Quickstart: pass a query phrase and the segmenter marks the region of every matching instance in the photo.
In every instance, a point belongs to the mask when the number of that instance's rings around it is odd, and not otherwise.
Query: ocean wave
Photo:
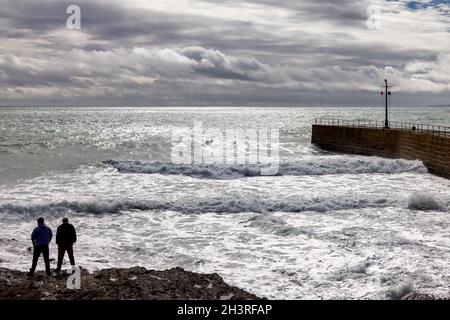
[[[259,214],[253,217],[248,220],[248,227],[258,228],[262,230],[266,233],[270,233],[275,235],[284,237],[289,236],[305,235],[309,237],[318,237],[312,228],[299,227],[295,227],[289,224],[281,218],[273,215],[272,213],[265,213],[263,214]]]
[[[280,163],[277,175],[284,176],[321,175],[344,174],[369,174],[373,173],[390,174],[409,172],[426,173],[427,169],[422,162],[400,159],[388,159],[376,157],[357,157],[333,156],[331,157],[318,157],[292,162]],[[236,179],[246,177],[254,177],[261,176],[261,167],[256,165],[192,165],[165,163],[142,161],[129,161],[109,160],[103,162],[115,168],[120,172],[127,173],[162,174],[167,175],[182,175],[206,179]]]
[[[444,208],[443,207],[431,194],[423,192],[414,192],[409,196],[408,201],[408,208],[411,210],[420,210],[424,211],[433,210],[441,210]]]
[[[394,206],[399,204],[395,201],[390,201],[383,198],[362,199],[346,198],[281,199],[253,199],[243,198],[225,197],[223,198],[201,199],[190,199],[182,201],[172,201],[125,199],[121,200],[115,199],[110,199],[86,201],[65,201],[45,203],[27,204],[23,204],[9,203],[0,205],[0,213],[7,214],[18,214],[29,215],[48,214],[61,215],[69,213],[102,214],[113,214],[136,210],[141,211],[171,211],[190,214],[207,213],[237,213],[252,212],[256,213],[279,212],[285,212],[296,213],[308,211],[322,212],[353,209]]]

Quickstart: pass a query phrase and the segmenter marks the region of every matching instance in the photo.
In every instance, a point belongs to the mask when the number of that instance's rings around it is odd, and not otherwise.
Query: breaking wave
[[[416,192],[412,194],[411,194],[408,199],[408,208],[412,210],[421,210],[425,211],[430,210],[442,210],[442,206],[438,203],[438,201],[434,199],[432,195],[427,193],[421,192]]]
[[[252,212],[256,213],[279,212],[288,212],[295,213],[309,211],[323,212],[350,209],[393,206],[396,203],[383,198],[365,199],[318,198],[310,199],[257,199],[235,198],[216,198],[200,200],[196,200],[190,199],[182,201],[141,200],[131,199],[116,200],[110,199],[91,201],[65,201],[49,203],[40,203],[31,205],[13,204],[9,203],[0,205],[0,213],[7,214],[21,214],[28,215],[49,214],[60,215],[70,213],[103,214],[112,213],[118,213],[135,210],[142,211],[171,211],[190,214],[203,213],[235,213]]]
[[[408,172],[426,173],[428,171],[421,161],[413,161],[401,159],[388,159],[376,157],[350,157],[336,156],[334,157],[308,159],[295,162],[291,162],[281,163],[277,175],[282,176],[322,175],[341,174],[353,174],[376,173],[390,174]],[[182,175],[198,178],[215,179],[236,179],[246,177],[252,177],[261,176],[261,167],[256,165],[190,165],[154,162],[138,161],[128,161],[108,160],[103,163],[110,165],[123,173],[142,173],[149,174]]]

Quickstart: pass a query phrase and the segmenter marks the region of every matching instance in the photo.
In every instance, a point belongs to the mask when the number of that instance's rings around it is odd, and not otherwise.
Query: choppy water
[[[37,216],[44,216],[54,230],[62,216],[69,216],[80,234],[75,255],[81,265],[90,269],[142,265],[153,270],[177,266],[200,272],[219,272],[227,282],[265,297],[282,299],[385,298],[398,286],[412,286],[436,292],[447,291],[450,278],[450,218],[450,181],[428,174],[421,162],[326,153],[310,145],[310,128],[314,117],[331,116],[362,120],[382,120],[384,110],[372,108],[199,108],[0,108],[0,266],[27,270],[32,259],[26,250],[30,245],[29,237]],[[193,126],[195,121],[201,121],[206,128],[276,128],[280,130],[279,149],[282,161],[278,176],[261,176],[258,167],[233,165],[227,166],[177,165],[171,163],[171,136],[181,128]],[[392,120],[446,125],[450,124],[450,107],[418,109],[395,108],[392,112]],[[52,244],[52,256],[56,258],[56,249]]]

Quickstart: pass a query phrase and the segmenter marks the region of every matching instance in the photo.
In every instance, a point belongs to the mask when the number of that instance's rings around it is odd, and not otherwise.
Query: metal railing
[[[409,131],[412,133],[424,133],[441,136],[450,136],[450,127],[435,125],[419,124],[403,122],[389,121],[389,129],[395,129]],[[349,120],[334,118],[315,118],[315,125],[341,126],[346,127],[369,128],[385,128],[385,124],[384,121],[369,121]]]

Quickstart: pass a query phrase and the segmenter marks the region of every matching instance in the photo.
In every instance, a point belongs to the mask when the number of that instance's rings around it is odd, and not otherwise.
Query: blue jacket
[[[31,237],[32,243],[33,241],[34,246],[44,245],[48,245],[50,242],[53,236],[52,230],[44,224],[39,224],[33,231]]]

